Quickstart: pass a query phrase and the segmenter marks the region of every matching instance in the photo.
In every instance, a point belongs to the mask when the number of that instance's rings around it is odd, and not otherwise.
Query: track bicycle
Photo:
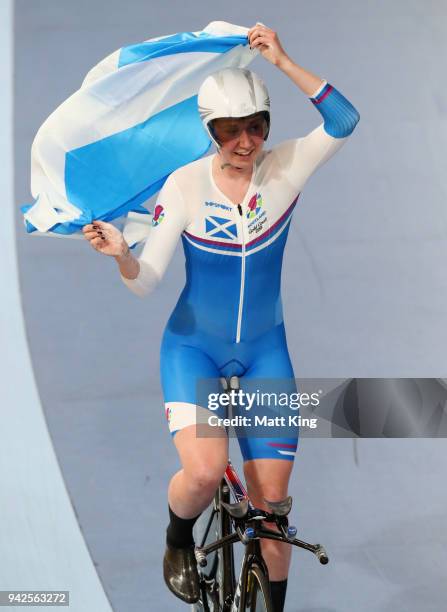
[[[277,502],[266,501],[268,512],[254,507],[230,460],[223,478],[209,507],[202,515],[196,526],[195,541],[199,543],[195,548],[200,580],[200,600],[191,606],[192,612],[274,612],[271,601],[269,579],[267,566],[261,552],[260,539],[265,538],[284,542],[307,550],[315,554],[321,564],[328,564],[329,558],[322,544],[310,544],[296,538],[297,528],[288,524],[288,518],[292,505],[291,496]],[[245,549],[242,564],[237,583],[235,576],[233,545],[237,542],[243,542]],[[234,378],[221,380],[224,388],[238,388],[238,381]],[[266,528],[263,522],[275,524],[278,531]]]

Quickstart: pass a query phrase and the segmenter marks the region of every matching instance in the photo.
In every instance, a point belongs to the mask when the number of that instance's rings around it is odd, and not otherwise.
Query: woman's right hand
[[[95,250],[105,255],[118,257],[127,254],[129,251],[129,247],[122,234],[113,224],[102,221],[96,220],[93,223],[83,226],[82,231],[84,236]]]

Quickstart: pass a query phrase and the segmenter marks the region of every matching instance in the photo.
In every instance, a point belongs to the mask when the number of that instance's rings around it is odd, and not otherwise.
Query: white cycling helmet
[[[215,119],[227,117],[238,118],[249,116],[259,112],[265,112],[268,127],[265,139],[267,139],[270,125],[270,100],[267,88],[258,75],[246,69],[234,68],[226,68],[208,76],[202,84],[198,93],[198,106],[203,125],[216,145],[220,146],[210,129],[210,122]]]

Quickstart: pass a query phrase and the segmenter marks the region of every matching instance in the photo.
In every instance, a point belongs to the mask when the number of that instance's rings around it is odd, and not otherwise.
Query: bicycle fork
[[[259,540],[252,540],[245,546],[247,547],[245,553],[232,605],[229,612],[239,612],[246,609],[248,590],[248,581],[250,568],[255,563],[259,565],[263,570],[268,579],[268,569],[261,555],[261,552]]]

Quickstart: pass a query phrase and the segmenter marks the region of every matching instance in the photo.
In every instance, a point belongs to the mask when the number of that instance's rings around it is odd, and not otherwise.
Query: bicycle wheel
[[[234,562],[232,545],[227,545],[207,556],[207,565],[203,568],[198,568],[201,575],[201,600],[192,606],[192,612],[221,612],[228,609],[226,605],[231,598],[234,591]],[[221,501],[229,501],[229,489],[225,482],[222,482],[211,504],[204,512],[196,524],[194,532],[195,541],[198,546],[204,546],[230,533],[231,529],[231,520],[228,514],[222,510]]]
[[[270,587],[269,582],[263,570],[258,565],[253,565],[250,569],[248,575],[247,585],[248,590],[245,611],[250,612],[274,612],[270,594]]]

